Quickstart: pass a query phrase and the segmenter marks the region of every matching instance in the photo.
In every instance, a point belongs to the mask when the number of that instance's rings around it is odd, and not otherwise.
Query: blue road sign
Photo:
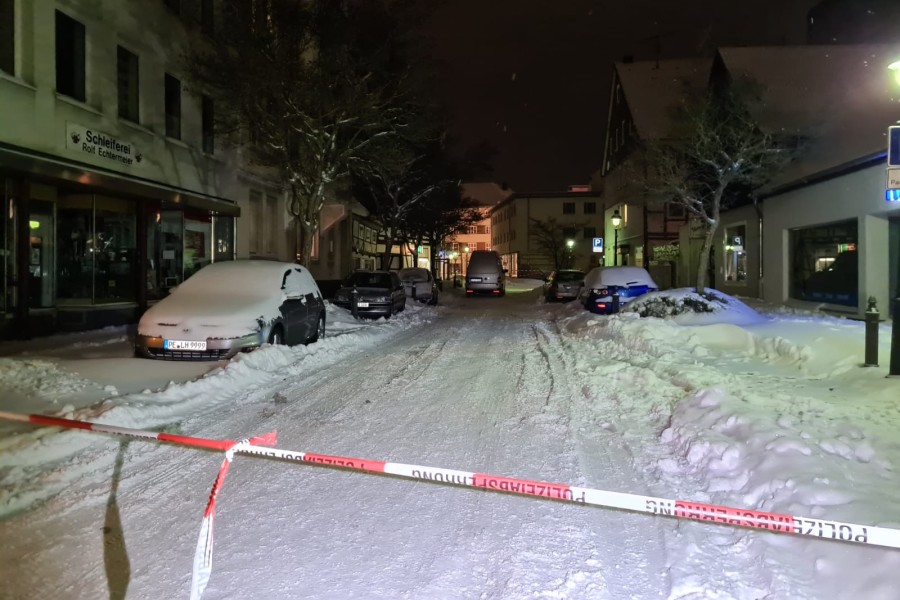
[[[603,242],[603,238],[594,237],[593,240],[592,249],[594,253],[601,253],[604,251]]]

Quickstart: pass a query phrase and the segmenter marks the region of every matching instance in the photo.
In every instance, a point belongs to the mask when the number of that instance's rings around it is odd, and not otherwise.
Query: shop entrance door
[[[28,280],[29,306],[33,308],[45,308],[54,306],[54,295],[55,253],[53,219],[54,203],[40,200],[31,200],[29,204],[30,211],[29,218],[28,272],[25,276]]]
[[[15,308],[16,257],[15,230],[15,203],[12,185],[9,181],[0,181],[0,187],[3,191],[4,205],[0,219],[0,278],[0,292],[0,313],[13,313]]]

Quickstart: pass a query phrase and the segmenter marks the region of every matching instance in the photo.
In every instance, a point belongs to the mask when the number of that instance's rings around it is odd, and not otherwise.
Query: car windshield
[[[557,281],[562,282],[579,282],[583,280],[585,276],[585,273],[578,271],[561,271],[557,276]]]
[[[390,276],[386,273],[358,272],[351,274],[346,283],[347,286],[367,287],[378,288],[391,288]]]

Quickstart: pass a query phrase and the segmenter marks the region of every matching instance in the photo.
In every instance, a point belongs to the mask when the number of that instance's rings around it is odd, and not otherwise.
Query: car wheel
[[[282,345],[284,341],[283,329],[282,329],[281,325],[276,325],[271,331],[269,336],[268,343],[272,345]]]
[[[312,343],[316,342],[320,339],[325,337],[325,315],[321,314],[318,319],[316,331],[314,333],[307,341],[307,343]]]

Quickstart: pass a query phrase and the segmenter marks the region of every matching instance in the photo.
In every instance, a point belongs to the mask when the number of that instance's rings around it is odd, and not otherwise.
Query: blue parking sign
[[[603,242],[603,238],[594,237],[593,242],[592,249],[594,253],[601,253],[604,251]]]

